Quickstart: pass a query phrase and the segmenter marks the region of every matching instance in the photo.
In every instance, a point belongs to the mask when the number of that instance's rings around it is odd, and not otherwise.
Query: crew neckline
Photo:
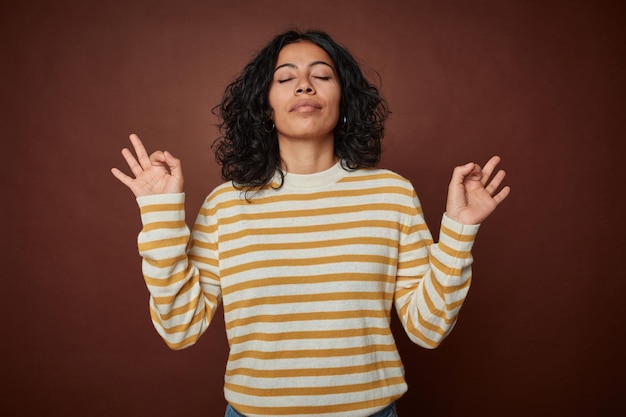
[[[343,168],[340,160],[334,165],[326,170],[310,174],[297,174],[286,172],[285,173],[283,181],[283,187],[294,189],[307,189],[318,188],[335,183],[349,173]]]

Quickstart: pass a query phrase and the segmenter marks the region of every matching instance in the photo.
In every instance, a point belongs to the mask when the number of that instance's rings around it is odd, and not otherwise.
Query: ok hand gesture
[[[510,193],[510,187],[506,186],[496,193],[506,174],[503,170],[499,170],[495,175],[491,177],[500,160],[499,156],[494,156],[487,162],[483,168],[473,162],[455,168],[449,187],[446,209],[446,216],[462,224],[478,224],[484,221]]]
[[[183,179],[181,163],[168,152],[156,151],[148,156],[145,147],[137,135],[131,133],[130,140],[135,150],[136,158],[130,150],[126,148],[122,149],[122,154],[133,174],[134,178],[127,175],[115,167],[111,171],[116,178],[130,189],[136,197],[159,194],[174,193],[179,193],[183,191]]]

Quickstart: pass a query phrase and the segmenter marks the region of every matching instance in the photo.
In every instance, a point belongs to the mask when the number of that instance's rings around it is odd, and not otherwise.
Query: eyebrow
[[[318,65],[323,65],[327,66],[333,70],[333,73],[335,70],[332,65],[324,61],[312,61],[308,66],[309,68]],[[275,72],[281,68],[286,67],[297,69],[298,67],[297,65],[290,63],[286,63],[276,67],[274,71]]]

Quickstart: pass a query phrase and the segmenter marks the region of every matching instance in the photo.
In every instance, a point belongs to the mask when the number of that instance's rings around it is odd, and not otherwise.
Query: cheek
[[[282,115],[280,113],[284,111],[284,100],[281,100],[281,96],[279,92],[275,90],[269,90],[268,97],[268,103],[270,111],[270,116],[272,120],[274,120]]]
[[[273,96],[271,90],[268,93],[268,103],[271,114],[272,119],[274,115],[274,108],[275,108]]]
[[[339,118],[341,112],[340,97],[341,96],[337,96],[336,99],[333,104],[333,108],[334,116],[337,116],[335,117]]]
[[[333,97],[332,102],[333,100],[333,106],[339,114],[340,110],[341,104],[341,92],[338,86],[337,88],[333,93]]]

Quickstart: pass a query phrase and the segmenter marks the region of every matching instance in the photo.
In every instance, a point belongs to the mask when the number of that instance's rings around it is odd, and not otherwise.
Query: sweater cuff
[[[140,207],[147,205],[175,203],[184,203],[185,197],[185,192],[179,193],[157,194],[136,197],[137,202]]]
[[[184,219],[185,215],[184,207],[185,197],[185,193],[173,193],[171,194],[161,194],[145,196],[141,196],[136,198],[140,211],[142,223],[145,225],[157,221],[162,221]]]
[[[444,213],[442,217],[441,228],[439,239],[440,242],[445,244],[450,247],[463,252],[469,252],[473,246],[480,224],[474,225],[468,225],[462,224],[450,218]]]

